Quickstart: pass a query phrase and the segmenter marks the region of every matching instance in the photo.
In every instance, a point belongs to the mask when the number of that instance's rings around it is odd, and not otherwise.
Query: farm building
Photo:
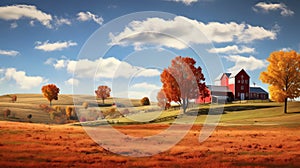
[[[259,87],[250,87],[250,77],[243,68],[242,70],[235,74],[229,73],[224,73],[219,75],[215,81],[215,85],[208,85],[207,87],[209,90],[210,96],[205,98],[198,98],[195,103],[201,103],[214,102],[218,99],[222,99],[226,101],[241,100],[259,99],[264,100],[268,99],[268,94],[266,91]]]

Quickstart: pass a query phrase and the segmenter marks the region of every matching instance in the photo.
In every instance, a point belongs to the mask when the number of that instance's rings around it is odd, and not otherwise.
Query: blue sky
[[[235,72],[244,67],[251,77],[251,82],[266,89],[267,85],[261,83],[259,79],[260,72],[264,70],[268,64],[266,59],[272,51],[293,49],[300,52],[300,42],[297,36],[300,29],[299,19],[300,1],[265,1],[215,0],[154,0],[150,1],[124,0],[80,1],[76,0],[56,1],[0,1],[0,95],[14,93],[39,93],[42,86],[48,83],[55,83],[64,94],[78,93],[83,94],[92,94],[96,86],[104,84],[112,87],[114,96],[126,96],[139,98],[147,96],[155,100],[156,92],[161,86],[159,75],[163,68],[168,66],[171,59],[178,55],[194,57],[197,61],[197,65],[203,68],[207,84],[211,84],[217,73],[222,71],[229,72]]]

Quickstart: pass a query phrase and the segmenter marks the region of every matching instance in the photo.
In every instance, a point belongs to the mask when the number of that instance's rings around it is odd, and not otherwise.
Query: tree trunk
[[[289,99],[285,98],[284,111],[284,113],[287,113],[287,100]]]
[[[104,98],[102,98],[102,101],[104,105]]]
[[[50,108],[52,105],[52,101],[50,101]]]
[[[188,99],[183,99],[183,103],[182,106],[184,115],[186,112],[186,110],[188,106]]]

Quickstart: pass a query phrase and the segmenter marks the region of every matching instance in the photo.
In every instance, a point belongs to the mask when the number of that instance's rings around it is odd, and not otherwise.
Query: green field
[[[195,105],[191,108],[189,108],[186,114],[182,114],[179,109],[173,109],[162,111],[155,105],[147,106],[140,106],[138,99],[130,100],[130,107],[100,107],[94,104],[101,104],[102,100],[95,100],[95,96],[83,95],[76,95],[76,106],[79,107],[85,101],[89,102],[91,106],[86,110],[93,111],[100,110],[107,115],[113,111],[119,114],[114,117],[108,117],[105,119],[89,122],[81,123],[89,125],[107,124],[107,122],[117,124],[132,124],[155,123],[164,123],[169,124],[174,122],[175,120],[179,123],[193,123],[200,124],[209,123],[212,121],[206,121],[207,118],[212,117],[220,117],[220,125],[300,125],[300,102],[289,102],[288,107],[288,114],[283,113],[283,103],[267,102],[263,103],[259,102],[227,104],[223,106],[217,105]],[[41,94],[17,94],[17,103],[12,103],[9,95],[0,96],[0,120],[4,120],[39,123],[56,123],[50,119],[49,114],[43,111],[40,107],[41,104],[50,104]],[[73,106],[73,95],[59,95],[58,101],[53,101],[53,106],[59,106],[63,108],[67,106]],[[209,113],[209,108],[223,108],[224,112],[221,116]],[[124,104],[129,103],[124,99],[110,98],[104,101],[107,104],[111,104],[114,102],[123,102]],[[6,109],[10,109],[11,113],[10,117],[6,118],[2,115]],[[122,117],[119,112],[123,111],[127,109],[130,113]],[[26,116],[31,114],[32,118],[29,120]]]

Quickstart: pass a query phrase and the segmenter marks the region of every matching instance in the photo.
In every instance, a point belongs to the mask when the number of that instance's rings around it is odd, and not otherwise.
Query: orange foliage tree
[[[98,86],[98,89],[96,90],[95,91],[96,96],[101,99],[102,99],[103,104],[104,104],[104,100],[109,97],[110,97],[110,95],[111,89],[107,86],[101,85],[103,86]]]
[[[288,52],[282,51],[278,51],[272,52],[267,60],[269,63],[267,70],[261,73],[260,76],[261,81],[269,84],[269,90],[272,100],[279,102],[285,102],[284,109],[284,113],[287,113],[287,100],[296,98],[300,96],[300,54],[292,50]]]
[[[185,113],[189,103],[189,100],[198,98],[202,90],[203,90],[207,87],[203,81],[205,80],[201,67],[195,67],[196,62],[193,58],[178,56],[171,61],[171,66],[164,70],[161,75],[161,82],[164,84],[162,89],[166,96],[169,103],[173,101],[177,103],[182,106],[184,114]]]
[[[55,84],[50,84],[43,86],[42,89],[41,88],[44,97],[47,98],[50,103],[50,107],[52,104],[52,100],[58,100],[58,94],[60,90]]]
[[[167,98],[162,88],[157,94],[157,97],[156,98],[158,102],[158,106],[166,110],[166,109],[170,108],[170,103]]]
[[[146,105],[150,105],[150,101],[148,97],[143,97],[140,101],[141,105],[146,106]]]

